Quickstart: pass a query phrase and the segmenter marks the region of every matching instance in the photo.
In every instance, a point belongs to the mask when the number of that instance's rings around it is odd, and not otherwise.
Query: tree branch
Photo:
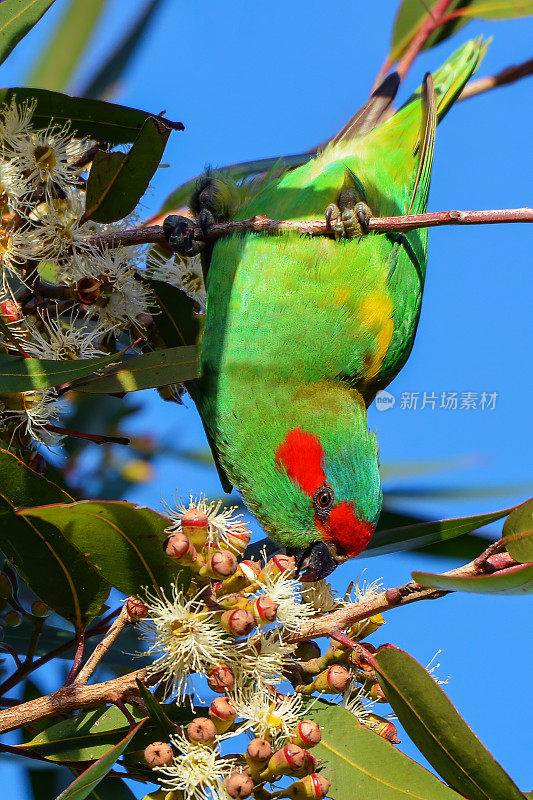
[[[343,607],[318,619],[305,621],[300,625],[299,629],[287,637],[288,642],[296,642],[321,637],[330,636],[332,631],[345,629],[360,621],[400,606],[421,600],[439,598],[450,592],[429,588],[421,587],[414,580],[404,585],[387,590],[372,598]],[[497,572],[514,566],[518,563],[506,553],[490,557],[478,565],[473,561],[462,567],[443,573],[449,576],[464,577]]]
[[[518,65],[511,66],[506,68],[495,75],[482,78],[467,84],[458,98],[460,100],[464,100],[498,87],[515,82],[529,75],[533,74],[533,58]]]
[[[88,686],[76,684],[64,687],[53,693],[5,710],[0,713],[0,733],[4,733],[46,718],[82,709],[113,703],[119,700],[125,701],[132,697],[139,697],[139,691],[136,681],[139,677],[147,686],[156,681],[156,677],[149,679],[144,668],[106,682]]]
[[[533,222],[533,208],[525,208],[470,211],[453,210],[438,212],[429,212],[424,214],[389,217],[372,217],[368,222],[368,230],[378,232],[406,232],[414,229],[450,225],[472,225],[506,223]],[[215,241],[224,236],[246,232],[275,234],[290,231],[309,236],[334,236],[325,219],[313,220],[274,220],[258,215],[251,219],[213,224],[209,229],[205,238],[199,226],[194,227],[194,241]],[[105,248],[145,244],[154,244],[167,245],[162,225],[154,225],[86,238],[88,245]]]
[[[121,612],[109,629],[103,639],[99,642],[83,667],[79,672],[73,683],[75,685],[81,685],[85,684],[94,671],[99,662],[122,631],[131,622],[125,603]]]

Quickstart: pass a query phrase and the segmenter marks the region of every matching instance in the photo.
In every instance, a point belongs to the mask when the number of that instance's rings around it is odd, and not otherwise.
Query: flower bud
[[[6,625],[13,628],[17,627],[21,624],[22,620],[22,616],[19,612],[14,610],[11,610],[5,614],[4,619]]]
[[[217,603],[222,607],[229,610],[239,608],[244,608],[247,603],[247,598],[243,598],[243,596],[239,593],[231,593],[219,598],[217,596]]]
[[[306,641],[303,641],[299,643],[294,653],[294,657],[299,661],[303,661],[304,662],[321,656],[321,650],[317,642],[313,640]]]
[[[279,603],[277,603],[267,596],[261,595],[250,600],[246,607],[252,615],[256,623],[261,626],[270,624],[276,619]]]
[[[186,729],[186,734],[189,741],[201,744],[208,745],[212,744],[216,738],[217,732],[216,726],[212,720],[206,717],[198,717],[190,722]]]
[[[167,766],[172,763],[173,757],[173,751],[169,743],[157,742],[153,742],[144,749],[144,760],[147,765],[153,768],[156,767]]]
[[[266,768],[261,772],[260,777],[262,781],[274,779],[282,775],[294,775],[300,771],[307,761],[307,755],[305,750],[298,746],[293,744],[288,744],[272,755]]]
[[[224,534],[224,541],[229,549],[240,555],[243,555],[250,541],[251,536],[244,522],[241,522],[228,526]]]
[[[221,694],[232,690],[235,685],[235,676],[231,668],[225,665],[219,665],[210,670],[207,676],[207,681],[209,686],[213,691]]]
[[[79,302],[85,305],[93,305],[98,299],[101,292],[102,281],[91,277],[83,277],[77,284],[75,292]]]
[[[196,549],[189,538],[184,533],[176,532],[169,537],[165,544],[165,554],[182,565],[189,566],[197,565],[200,567],[198,556]]]
[[[217,550],[207,560],[205,564],[199,571],[200,577],[208,577],[217,580],[223,580],[236,572],[238,564],[237,560],[234,554],[226,550]]]
[[[0,304],[0,316],[6,324],[11,324],[19,322],[22,320],[21,305],[14,300],[3,300]]]
[[[349,629],[348,634],[351,638],[359,640],[368,636],[369,636],[385,623],[383,615],[378,613],[367,619],[357,623]]]
[[[318,744],[321,740],[321,734],[319,725],[315,722],[311,720],[302,720],[293,731],[291,735],[291,742],[303,748],[311,748]]]
[[[188,536],[194,546],[199,549],[202,549],[207,541],[209,529],[209,519],[205,513],[196,508],[190,508],[184,512],[181,518],[181,529],[184,535]]]
[[[221,696],[214,699],[211,704],[208,713],[216,729],[218,734],[224,733],[232,727],[236,717],[236,710],[232,702],[226,697]]]
[[[237,609],[224,612],[221,617],[221,623],[223,628],[229,633],[237,637],[247,636],[252,631],[255,626],[254,618],[250,611],[243,609]]]
[[[352,680],[352,676],[348,669],[341,665],[335,664],[317,675],[312,682],[304,687],[299,687],[299,693],[309,695],[316,691],[328,694],[332,694],[343,693],[348,687]]]
[[[385,718],[373,713],[368,713],[362,721],[362,725],[369,728],[383,738],[394,744],[400,743],[396,726]]]
[[[35,616],[41,618],[47,617],[51,610],[47,604],[40,600],[35,600],[31,607],[31,613]]]
[[[275,793],[273,797],[280,798],[289,798],[289,800],[322,800],[326,797],[331,785],[320,773],[313,773],[297,781],[287,788]]]
[[[272,758],[272,748],[269,742],[263,739],[257,738],[249,742],[246,752],[246,758],[256,764],[259,763],[263,764]]]
[[[362,688],[365,695],[367,697],[375,702],[387,702],[386,697],[378,681],[376,680],[372,680],[364,682]]]
[[[294,557],[282,554],[278,554],[268,561],[265,566],[261,571],[259,578],[264,579],[267,575],[273,578],[285,573],[286,577],[293,577],[296,571],[295,561]]]
[[[305,757],[302,765],[299,769],[295,770],[293,774],[297,777],[304,777],[315,771],[318,762],[312,754],[306,750],[304,750]]]
[[[135,621],[141,619],[147,615],[149,610],[147,605],[137,598],[131,595],[126,602],[126,610],[130,620]]]
[[[233,772],[225,781],[225,789],[229,798],[235,798],[239,800],[250,797],[254,789],[254,782],[250,776],[244,772]]]

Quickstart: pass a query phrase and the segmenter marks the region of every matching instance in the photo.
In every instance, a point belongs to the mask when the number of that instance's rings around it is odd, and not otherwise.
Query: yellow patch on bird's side
[[[392,317],[393,305],[391,300],[385,293],[375,291],[370,293],[361,301],[357,313],[358,320],[361,326],[367,330],[374,340],[374,347],[367,354],[364,359],[365,373],[365,381],[370,381],[378,374],[389,347],[394,331],[394,325]]]

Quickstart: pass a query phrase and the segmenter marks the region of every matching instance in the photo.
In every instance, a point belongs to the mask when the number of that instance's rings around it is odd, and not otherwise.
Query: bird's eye
[[[328,485],[324,485],[316,491],[313,497],[313,504],[318,514],[324,514],[330,511],[334,503],[334,492]]]

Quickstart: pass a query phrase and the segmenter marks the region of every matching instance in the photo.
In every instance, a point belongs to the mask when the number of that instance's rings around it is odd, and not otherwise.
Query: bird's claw
[[[343,191],[339,198],[339,205],[331,204],[327,207],[325,214],[328,227],[332,229],[336,240],[360,238],[369,233],[368,222],[373,215],[371,210],[367,204],[357,200],[357,195],[354,189],[350,189]]]
[[[172,250],[180,256],[189,257],[198,255],[205,246],[205,243],[194,239],[197,226],[192,220],[187,217],[179,215],[170,215],[163,221],[163,230],[168,243]],[[200,223],[202,230],[205,234],[201,221]]]

